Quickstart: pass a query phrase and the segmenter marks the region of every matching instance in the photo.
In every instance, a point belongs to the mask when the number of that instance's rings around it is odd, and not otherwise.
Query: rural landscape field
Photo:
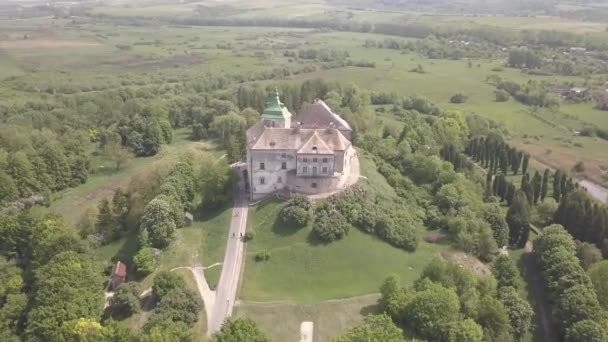
[[[339,342],[384,341],[555,341],[608,342],[608,44],[608,4],[599,0],[424,0],[258,0],[135,0],[73,1],[8,0],[0,3],[0,341],[335,341]],[[335,188],[315,170],[307,176],[307,142],[283,151],[280,138],[259,149],[265,137],[278,137],[281,129],[316,142],[309,153],[321,153],[319,172],[345,181]],[[333,121],[326,126],[301,121],[313,107],[324,109]],[[287,186],[293,177],[311,188]],[[340,142],[335,148],[324,134],[337,136]]]

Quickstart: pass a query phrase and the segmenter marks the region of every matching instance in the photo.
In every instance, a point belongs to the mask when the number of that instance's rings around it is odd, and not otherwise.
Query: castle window
[[[326,167],[322,167],[322,172],[323,174],[327,174],[328,172],[328,168]]]
[[[313,163],[317,163],[318,161],[318,159],[317,158],[313,158]]]
[[[284,158],[288,158],[287,157],[286,153],[282,153],[281,158],[286,159]]]
[[[303,166],[302,171],[303,174],[306,174],[307,172],[307,167],[305,166]]]
[[[311,185],[312,188],[317,188],[317,183],[313,182]]]
[[[322,162],[325,163],[329,162],[328,161],[328,158],[322,158]]]
[[[277,144],[273,141],[269,143],[270,147],[273,147]]]
[[[313,167],[312,169],[313,175],[316,175],[317,173],[317,167]]]
[[[312,150],[316,152],[317,150],[317,146],[313,146],[312,149]]]
[[[282,178],[280,175],[277,180],[278,183],[282,183]]]
[[[265,184],[265,178],[264,177],[260,177],[260,184]]]
[[[260,169],[263,170],[265,169],[265,164],[266,163],[262,162],[260,164]]]
[[[308,162],[308,158],[304,158],[301,160],[305,163]]]
[[[285,170],[287,165],[286,166],[286,162],[282,162],[282,164],[281,168],[284,170]]]

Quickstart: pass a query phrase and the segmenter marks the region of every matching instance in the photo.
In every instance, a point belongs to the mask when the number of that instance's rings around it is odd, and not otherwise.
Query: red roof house
[[[125,264],[117,260],[117,264],[113,265],[111,274],[110,283],[110,287],[111,289],[115,289],[119,286],[125,281],[127,273],[127,268]]]

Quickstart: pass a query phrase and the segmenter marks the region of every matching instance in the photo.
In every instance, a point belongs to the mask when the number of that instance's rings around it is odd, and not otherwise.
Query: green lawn
[[[352,297],[377,292],[383,279],[392,273],[397,273],[406,284],[411,284],[419,275],[425,265],[445,247],[422,242],[415,253],[410,253],[391,246],[375,237],[353,229],[345,239],[326,245],[318,245],[309,241],[310,226],[294,231],[275,221],[283,204],[275,202],[265,202],[254,208],[249,214],[250,222],[247,229],[255,229],[256,237],[247,247],[246,266],[241,296],[244,300],[263,301],[285,300],[306,303],[312,303],[322,300]],[[271,260],[264,262],[255,262],[254,255],[263,249],[271,252]]]
[[[256,322],[261,330],[270,337],[272,341],[298,341],[300,337],[300,324],[304,321],[312,321],[314,325],[314,341],[329,341],[353,327],[362,323],[364,316],[371,314],[378,313],[380,310],[377,304],[378,294],[364,296],[338,300],[327,301],[315,304],[271,303],[256,303],[244,302],[235,307],[235,317],[249,317]]]

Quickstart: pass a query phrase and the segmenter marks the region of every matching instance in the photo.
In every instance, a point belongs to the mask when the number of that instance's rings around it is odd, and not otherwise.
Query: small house
[[[117,262],[114,266],[113,264],[110,280],[109,288],[113,290],[115,289],[123,283],[125,282],[127,272],[127,268],[125,264],[119,261],[117,261]]]
[[[193,215],[191,213],[187,212],[185,212],[184,215],[184,220],[185,226],[191,226],[193,222]]]
[[[569,100],[576,101],[587,101],[591,99],[591,95],[588,89],[587,88],[579,87],[573,87],[563,91],[561,95],[565,98]]]

